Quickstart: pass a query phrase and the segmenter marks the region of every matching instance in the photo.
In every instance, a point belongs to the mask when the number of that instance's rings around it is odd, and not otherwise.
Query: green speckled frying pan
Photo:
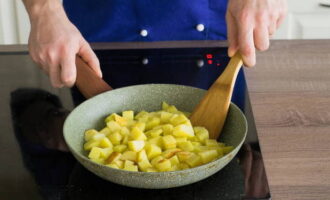
[[[159,110],[161,107],[161,102],[165,101],[176,106],[179,110],[191,112],[206,92],[205,90],[187,86],[167,84],[148,84],[126,87],[105,92],[87,100],[74,109],[67,118],[64,125],[64,138],[70,150],[78,161],[87,169],[102,178],[122,185],[139,188],[169,188],[181,186],[193,183],[208,177],[220,170],[230,162],[237,153],[245,139],[247,131],[247,123],[244,115],[237,106],[232,103],[219,141],[235,147],[232,151],[223,157],[214,161],[201,166],[185,170],[166,172],[134,172],[116,169],[98,164],[88,159],[87,154],[83,149],[84,137],[84,131],[93,128],[100,129],[104,124],[103,120],[108,114],[125,110],[133,110],[138,112],[142,110],[151,111]]]

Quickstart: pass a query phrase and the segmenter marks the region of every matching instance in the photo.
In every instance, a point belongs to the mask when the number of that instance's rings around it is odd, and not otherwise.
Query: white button
[[[196,63],[199,68],[203,67],[204,66],[204,62],[201,58],[199,61],[198,59]]]
[[[146,29],[142,29],[140,32],[140,34],[142,37],[146,37],[148,35],[148,31]]]
[[[149,62],[148,58],[143,58],[142,60],[142,64],[145,65],[147,65]]]
[[[196,26],[196,30],[200,32],[204,31],[205,28],[203,24],[199,24]]]

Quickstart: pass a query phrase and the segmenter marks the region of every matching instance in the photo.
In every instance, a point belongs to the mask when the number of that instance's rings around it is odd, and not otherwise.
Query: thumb
[[[88,43],[84,40],[83,40],[79,50],[78,55],[94,70],[99,77],[102,77],[102,72],[100,68],[100,64],[98,59],[96,55]]]

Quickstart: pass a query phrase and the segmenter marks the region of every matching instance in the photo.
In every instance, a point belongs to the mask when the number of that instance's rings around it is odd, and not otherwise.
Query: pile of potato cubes
[[[121,115],[114,113],[105,118],[106,127],[99,131],[93,129],[85,131],[85,139],[84,150],[89,151],[88,156],[92,161],[114,168],[131,171],[154,172],[159,172],[181,170],[191,168],[205,164],[223,156],[232,150],[233,146],[227,146],[223,143],[220,143],[213,139],[209,139],[209,134],[206,128],[200,127],[193,127],[189,119],[189,113],[179,111],[176,107],[163,102],[161,111],[151,112],[142,111],[135,115],[133,111],[123,111]]]

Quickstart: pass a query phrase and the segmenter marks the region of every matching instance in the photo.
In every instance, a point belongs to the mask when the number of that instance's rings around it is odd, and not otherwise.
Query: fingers
[[[83,40],[79,51],[78,53],[82,58],[96,73],[99,77],[102,77],[102,73],[100,67],[99,61],[97,57],[93,51],[88,43],[84,40]]]
[[[58,88],[62,88],[64,86],[61,80],[60,75],[60,66],[55,64],[50,66],[49,67],[49,73],[50,81],[53,87]]]
[[[254,43],[256,48],[260,51],[264,51],[268,49],[269,45],[269,32],[267,27],[262,25],[260,25],[254,29]]]
[[[253,26],[249,25],[251,24],[241,24],[238,30],[238,36],[239,50],[242,56],[244,64],[249,67],[254,66],[256,62],[255,55],[254,37],[253,32]]]
[[[228,56],[231,57],[237,52],[238,48],[238,42],[237,44],[238,38],[238,33],[237,26],[235,20],[231,14],[229,13],[227,13],[226,18],[227,24],[227,28],[228,46]]]
[[[71,53],[62,58],[61,63],[61,82],[67,87],[72,87],[74,84],[76,80],[76,72],[75,57],[75,53]]]

